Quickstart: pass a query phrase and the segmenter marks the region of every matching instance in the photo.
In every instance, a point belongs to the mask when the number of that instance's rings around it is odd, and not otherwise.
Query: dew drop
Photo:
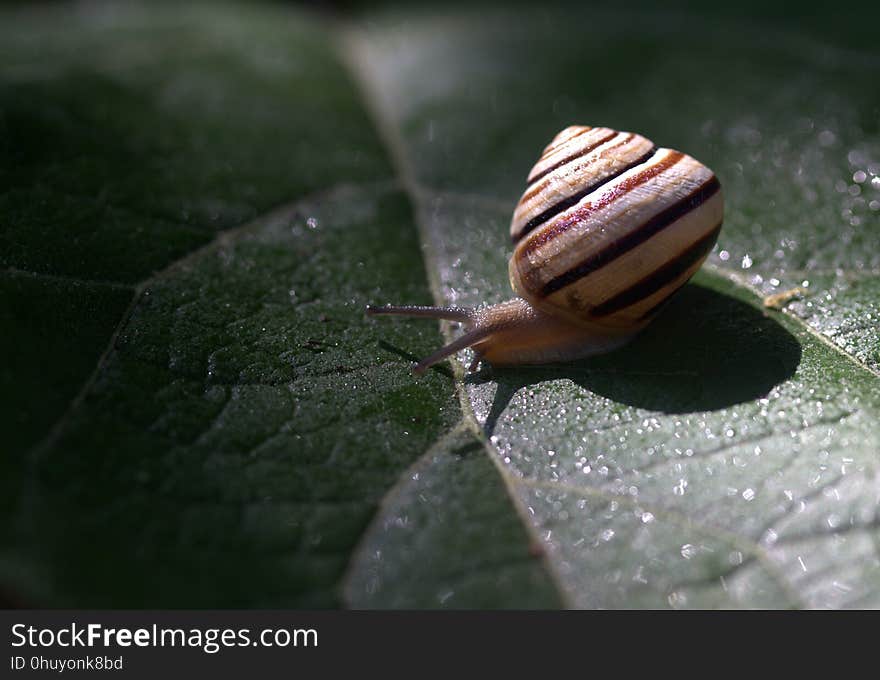
[[[818,138],[819,144],[824,147],[828,147],[833,145],[836,140],[836,135],[830,130],[824,130],[818,134]]]

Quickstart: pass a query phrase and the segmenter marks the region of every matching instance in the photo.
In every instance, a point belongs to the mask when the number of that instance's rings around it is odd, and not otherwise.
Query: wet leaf
[[[428,13],[415,19],[391,13],[351,41],[353,57],[390,127],[399,164],[415,195],[439,298],[464,306],[507,298],[507,222],[529,166],[557,130],[575,122],[641,131],[662,145],[685,149],[717,170],[727,193],[725,227],[708,265],[650,329],[620,352],[562,366],[483,370],[462,380],[467,400],[527,524],[542,541],[547,563],[569,605],[581,607],[795,607],[878,606],[877,464],[880,447],[876,276],[880,227],[880,137],[877,90],[866,86],[880,55],[829,44],[807,33],[757,25],[741,18],[724,23],[697,12],[571,10],[564,16],[552,10]],[[762,297],[801,287],[779,313],[763,307]]]
[[[95,607],[339,607],[343,576],[380,501],[409,467],[462,418],[448,370],[413,381],[407,356],[425,353],[441,341],[434,326],[379,326],[363,318],[365,303],[386,299],[431,301],[408,197],[401,192],[354,84],[330,45],[325,20],[291,9],[117,7],[112,4],[4,11],[0,103],[3,154],[0,228],[3,420],[0,597],[7,604]],[[495,492],[471,501],[473,511],[507,524],[500,556],[518,561],[496,584],[494,566],[479,556],[436,587],[480,582],[478,603],[494,606],[556,600],[545,574],[528,552],[528,539],[495,475]],[[495,471],[483,456],[482,479]]]

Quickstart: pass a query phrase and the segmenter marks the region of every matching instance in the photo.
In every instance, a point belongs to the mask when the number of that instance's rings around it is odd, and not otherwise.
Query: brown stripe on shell
[[[570,135],[561,140],[557,141],[555,140],[544,149],[541,157],[539,160],[543,159],[555,152],[555,151],[569,142],[573,139],[592,130],[593,126],[584,126],[577,132]],[[558,138],[563,132],[556,136]]]
[[[683,274],[695,264],[702,260],[714,246],[721,228],[721,223],[658,269],[626,289],[597,305],[590,310],[590,316],[595,318],[604,317],[636,304],[657,292]]]
[[[595,200],[582,205],[578,209],[550,224],[531,236],[520,246],[516,255],[519,262],[526,260],[528,256],[575,225],[584,221],[590,214],[607,206],[633,189],[643,184],[672,167],[685,156],[680,152],[672,151],[660,161],[622,181],[610,190],[605,192]]]
[[[538,294],[541,297],[546,297],[563,288],[592,273],[643,243],[665,228],[699,207],[717,193],[720,189],[720,183],[714,174],[710,178],[686,196],[655,215],[638,227],[633,229],[605,247],[591,254],[574,267],[550,280],[543,286]]]
[[[657,152],[657,147],[652,147],[649,151],[607,176],[585,187],[574,194],[559,201],[555,204],[546,209],[526,223],[517,235],[515,240],[518,241],[545,223],[574,205],[582,199],[623,174],[649,161]]]
[[[581,165],[577,169],[578,171],[583,170],[590,173],[590,168],[593,164],[614,154],[621,147],[631,142],[637,136],[634,134],[630,134],[619,142],[604,149],[598,154]],[[548,186],[548,182],[554,178],[547,178],[547,181],[530,185],[528,189],[523,195],[520,200],[517,209],[521,206],[546,190]],[[570,160],[576,160],[580,155],[573,155]],[[595,147],[585,151],[584,155],[595,149]],[[607,139],[609,139],[621,133],[616,132]],[[551,168],[550,171],[555,170],[559,168]]]
[[[609,141],[619,134],[618,131],[612,131],[595,142],[582,149],[567,156],[548,168],[533,176],[530,176],[527,181],[527,186],[530,187],[544,177],[558,168],[571,162],[576,159],[586,155],[594,150],[599,146]],[[636,135],[630,134],[621,144],[632,140]],[[528,193],[522,198],[525,199],[531,197]],[[580,135],[575,135],[572,139]]]

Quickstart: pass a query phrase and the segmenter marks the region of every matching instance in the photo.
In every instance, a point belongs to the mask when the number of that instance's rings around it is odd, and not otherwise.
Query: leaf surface
[[[548,564],[569,605],[580,607],[829,607],[878,605],[877,460],[880,453],[876,276],[879,264],[880,154],[876,88],[864,87],[878,63],[877,52],[853,51],[805,34],[692,12],[569,9],[564,15],[553,10],[427,12],[415,18],[391,12],[352,42],[352,50],[398,150],[398,163],[415,196],[440,298],[460,306],[506,299],[509,215],[532,163],[557,130],[575,122],[639,131],[663,145],[688,151],[717,171],[726,192],[725,225],[708,265],[645,333],[619,352],[563,366],[484,370],[463,380],[466,400],[526,521],[543,542]]]
[[[355,87],[328,40],[328,22],[304,12],[243,5],[171,8],[104,5],[4,11],[2,118],[5,149],[0,292],[4,356],[3,540],[0,555],[0,595],[11,604],[103,607],[338,607],[343,574],[380,500],[406,469],[462,418],[448,371],[413,380],[406,361],[381,346],[424,354],[441,340],[432,326],[377,327],[363,319],[364,304],[383,299],[430,300],[408,198],[401,192]],[[507,523],[508,555],[519,556],[523,580],[548,581],[527,553],[527,538],[504,493],[496,491],[475,506]],[[517,603],[493,583],[489,569],[480,603]]]

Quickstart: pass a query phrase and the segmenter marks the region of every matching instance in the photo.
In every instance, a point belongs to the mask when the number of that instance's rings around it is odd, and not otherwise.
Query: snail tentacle
[[[368,316],[393,315],[441,319],[463,322],[469,322],[473,317],[473,310],[467,308],[409,305],[366,305],[366,312]]]
[[[461,350],[471,346],[485,339],[494,333],[497,329],[491,326],[484,326],[472,329],[463,335],[414,365],[412,370],[414,374],[419,375],[423,374],[429,367],[437,363]],[[479,352],[475,362],[479,364]]]

